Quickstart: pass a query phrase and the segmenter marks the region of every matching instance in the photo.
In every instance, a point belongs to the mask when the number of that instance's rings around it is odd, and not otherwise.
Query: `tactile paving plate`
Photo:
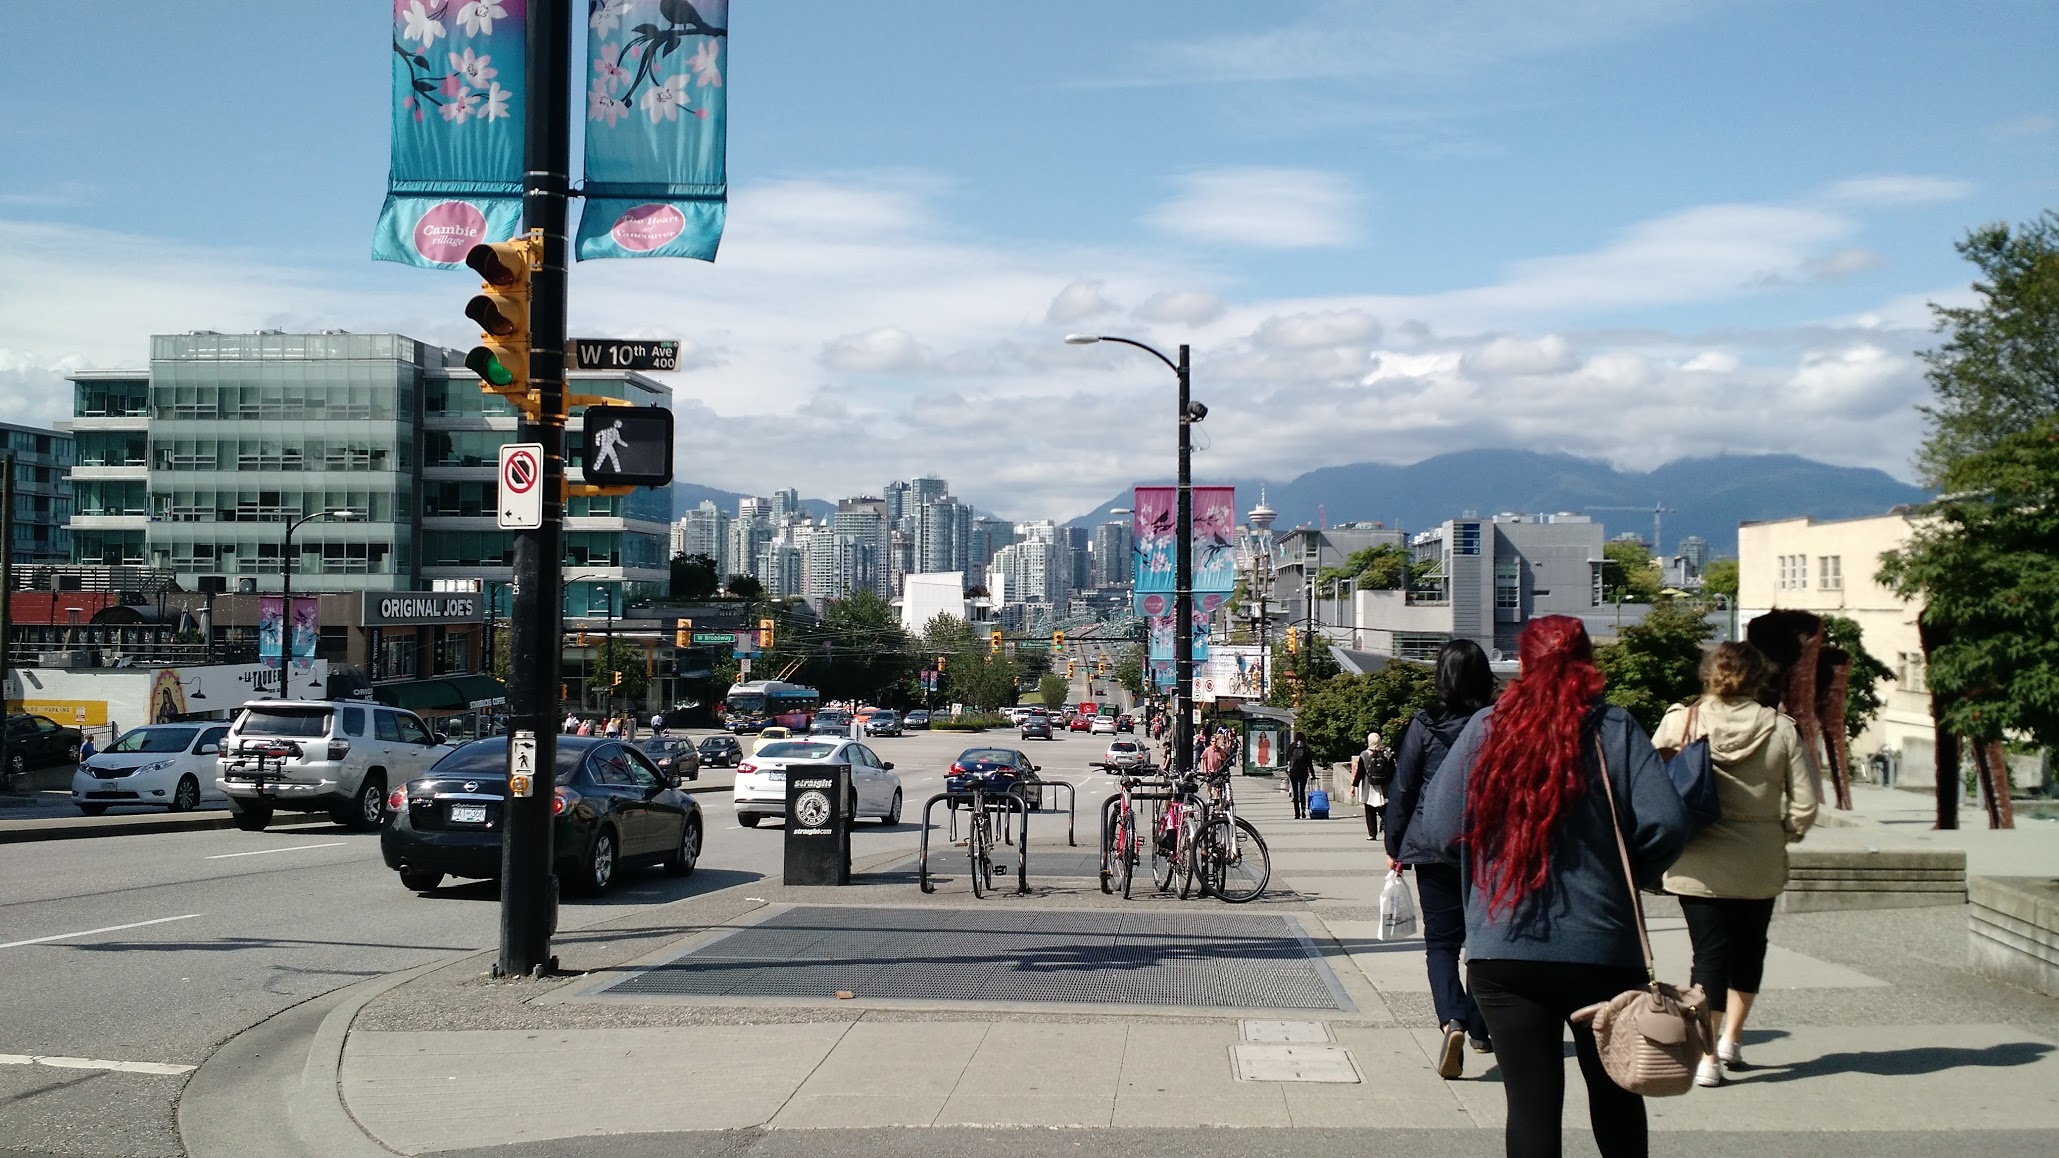
[[[976,912],[956,910],[799,906],[705,944],[671,961],[630,975],[596,992],[613,997],[830,997],[842,989],[862,998],[987,1002],[1126,1004],[1214,1008],[1347,1010],[1351,1008],[1330,972],[1285,916],[1190,913],[1139,915],[1057,911]]]

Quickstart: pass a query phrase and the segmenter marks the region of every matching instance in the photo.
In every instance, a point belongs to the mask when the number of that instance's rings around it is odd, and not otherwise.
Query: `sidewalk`
[[[1051,844],[1048,823],[1030,846],[1031,895],[974,898],[940,840],[938,893],[919,894],[904,855],[860,867],[862,882],[845,889],[789,889],[765,880],[699,896],[559,940],[565,977],[539,982],[489,980],[490,953],[431,970],[372,999],[352,1020],[331,1077],[354,1122],[390,1150],[414,1154],[604,1135],[706,1131],[973,1127],[1419,1128],[1492,1150],[1505,1108],[1491,1057],[1468,1054],[1466,1079],[1445,1083],[1431,1069],[1437,1038],[1419,944],[1371,940],[1384,859],[1355,808],[1338,801],[1333,820],[1297,822],[1267,781],[1241,780],[1238,809],[1266,835],[1275,868],[1270,894],[1253,905],[1101,895],[1086,850]],[[1726,1088],[1648,1103],[1654,1132],[1764,1131],[1767,1143],[1848,1131],[1918,1154],[1929,1131],[2059,1131],[2059,1001],[1983,981],[1965,969],[1965,913],[1953,908],[1783,915],[1775,921],[1767,984],[1746,1041],[1753,1069]],[[1676,914],[1654,913],[1662,974],[1685,976],[1687,940]],[[551,1093],[509,1112],[509,1079],[548,1073]],[[1567,1122],[1584,1127],[1586,1109],[1569,1059]]]

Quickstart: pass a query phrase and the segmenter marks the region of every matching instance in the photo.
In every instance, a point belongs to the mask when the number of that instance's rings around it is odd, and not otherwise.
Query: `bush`
[[[990,713],[974,713],[954,717],[948,716],[938,716],[932,718],[931,731],[979,732],[990,728],[1009,728],[1015,726],[1008,717]]]

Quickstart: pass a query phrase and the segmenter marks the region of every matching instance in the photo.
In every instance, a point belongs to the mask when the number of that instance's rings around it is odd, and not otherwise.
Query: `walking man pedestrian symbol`
[[[612,460],[614,471],[621,472],[625,470],[617,452],[620,447],[628,445],[623,440],[621,420],[615,420],[612,425],[599,431],[595,436],[596,455],[595,468]]]

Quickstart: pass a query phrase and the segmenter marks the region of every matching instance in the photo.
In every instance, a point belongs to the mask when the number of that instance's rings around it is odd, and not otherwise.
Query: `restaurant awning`
[[[501,681],[485,675],[464,675],[401,683],[374,685],[373,697],[380,703],[417,712],[459,712],[505,703],[506,690]]]

